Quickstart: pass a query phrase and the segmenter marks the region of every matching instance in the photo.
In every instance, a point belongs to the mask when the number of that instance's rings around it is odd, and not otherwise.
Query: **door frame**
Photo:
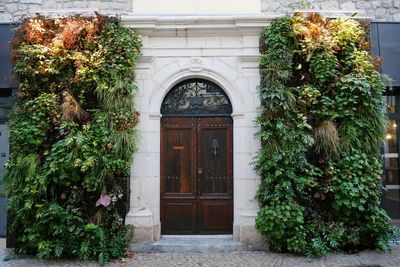
[[[177,127],[173,123],[169,126],[167,121],[165,124],[162,120],[169,119],[177,120],[181,119],[184,123],[178,125],[185,129],[191,129],[191,143],[193,148],[192,157],[193,166],[191,168],[193,180],[192,184],[194,187],[194,196],[189,193],[185,194],[188,202],[192,202],[192,209],[195,204],[194,214],[192,220],[192,232],[188,231],[182,231],[173,234],[189,234],[202,235],[225,234],[233,234],[234,214],[234,199],[233,150],[233,125],[234,121],[231,116],[189,116],[182,117],[178,116],[169,116],[160,120],[160,223],[160,232],[162,235],[165,227],[163,221],[165,213],[164,203],[165,191],[166,175],[164,166],[166,166],[166,156],[164,156],[165,142],[164,133],[165,129]],[[201,155],[200,145],[202,144],[202,133],[206,128],[211,129],[227,129],[226,143],[227,155],[228,159],[226,163],[227,173],[227,192],[225,196],[221,195],[214,195],[210,194],[200,195],[200,180],[198,170],[199,166],[204,167],[204,159]],[[219,231],[221,232],[203,230],[201,223],[203,214],[200,209],[202,205],[206,204],[211,201],[210,205],[217,205],[223,202],[228,202],[229,231]],[[219,119],[226,120],[226,125],[210,125],[202,124],[202,119]],[[176,194],[170,192],[168,198],[183,199],[182,193]]]

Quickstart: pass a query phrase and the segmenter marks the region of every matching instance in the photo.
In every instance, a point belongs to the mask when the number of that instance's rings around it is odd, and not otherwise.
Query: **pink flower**
[[[105,207],[109,206],[111,202],[111,197],[108,195],[104,195],[102,194],[98,200],[96,202],[96,207],[100,205],[103,205]]]

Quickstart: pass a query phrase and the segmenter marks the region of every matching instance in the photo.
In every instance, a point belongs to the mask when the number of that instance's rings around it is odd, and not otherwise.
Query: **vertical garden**
[[[128,231],[123,224],[124,206],[128,197],[124,194],[133,154],[136,148],[135,126],[138,121],[138,113],[134,107],[134,66],[140,52],[141,43],[139,35],[134,31],[122,27],[117,19],[99,16],[89,17],[74,16],[67,18],[54,19],[39,17],[24,20],[16,32],[13,42],[13,58],[15,62],[15,74],[19,83],[19,89],[16,105],[9,119],[11,155],[5,180],[9,198],[9,210],[12,216],[12,229],[17,235],[16,246],[18,253],[35,254],[41,258],[64,257],[78,257],[82,259],[98,259],[102,264],[111,258],[123,257],[128,243]]]
[[[380,206],[382,170],[382,157],[380,153],[386,126],[386,119],[383,113],[382,94],[386,89],[385,81],[377,70],[378,65],[370,55],[367,34],[358,21],[349,18],[326,19],[314,13],[306,17],[299,15],[283,17],[275,20],[263,32],[261,48],[262,57],[260,66],[261,78],[260,96],[262,107],[257,121],[261,129],[258,134],[263,145],[254,163],[262,178],[258,194],[260,209],[256,222],[258,230],[267,237],[271,250],[304,254],[311,257],[325,254],[332,251],[343,250],[349,251],[367,248],[389,249],[388,242],[395,230],[389,225],[389,218]]]

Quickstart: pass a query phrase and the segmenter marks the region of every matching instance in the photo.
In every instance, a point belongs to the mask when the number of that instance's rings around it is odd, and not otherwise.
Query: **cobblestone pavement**
[[[393,244],[393,249],[392,253],[385,254],[372,251],[365,251],[355,254],[336,254],[311,261],[309,261],[304,257],[300,257],[288,254],[281,254],[269,252],[253,251],[241,251],[225,253],[139,253],[135,254],[133,259],[128,259],[124,261],[110,263],[106,266],[148,267],[187,266],[196,266],[219,267],[226,266],[233,267],[246,266],[244,267],[260,266],[303,267],[307,266],[316,267],[400,267],[400,246]],[[42,261],[30,258],[23,259],[12,259],[8,261],[1,261],[0,266],[9,267],[15,267],[32,266],[45,267],[49,266],[54,267],[70,267],[74,266],[81,267],[97,266],[96,262],[68,261],[64,260],[50,261]]]

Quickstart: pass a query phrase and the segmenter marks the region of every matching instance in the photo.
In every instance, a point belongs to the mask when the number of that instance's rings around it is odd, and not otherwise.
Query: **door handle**
[[[203,172],[202,168],[198,168],[197,171],[198,174],[202,174]]]

